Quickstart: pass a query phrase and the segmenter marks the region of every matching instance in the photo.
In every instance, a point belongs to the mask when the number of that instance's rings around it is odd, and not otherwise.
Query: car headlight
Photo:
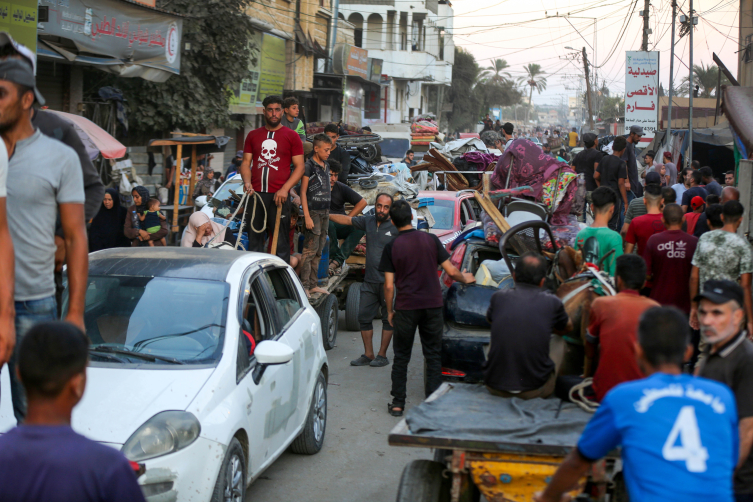
[[[135,461],[142,461],[174,452],[184,448],[193,443],[199,436],[201,428],[198,420],[191,412],[179,411],[164,411],[152,417],[133,433],[123,446],[122,451],[128,460]]]

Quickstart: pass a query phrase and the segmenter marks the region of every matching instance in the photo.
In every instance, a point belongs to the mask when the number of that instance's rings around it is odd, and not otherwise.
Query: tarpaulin
[[[736,134],[738,135],[747,152],[753,152],[753,87],[727,86],[722,86],[723,91],[723,101],[722,108]]]

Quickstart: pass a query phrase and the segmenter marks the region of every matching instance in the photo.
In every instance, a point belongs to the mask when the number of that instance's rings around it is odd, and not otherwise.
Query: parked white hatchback
[[[91,359],[84,398],[74,411],[72,425],[78,433],[121,450],[127,458],[146,467],[139,480],[148,501],[244,501],[246,487],[289,446],[297,453],[314,454],[322,448],[326,427],[328,366],[319,321],[292,269],[281,260],[268,254],[202,249],[170,248],[134,248],[101,251],[90,255],[85,321],[91,344]],[[16,425],[8,398],[0,406],[0,431]],[[3,371],[2,395],[9,396],[7,370]]]

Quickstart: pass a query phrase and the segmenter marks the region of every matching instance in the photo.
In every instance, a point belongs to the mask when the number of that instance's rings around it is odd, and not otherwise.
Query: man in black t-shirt
[[[585,133],[583,138],[585,149],[578,153],[572,161],[572,165],[576,172],[584,174],[586,189],[587,192],[591,192],[598,187],[594,179],[594,174],[599,162],[605,155],[605,154],[596,148],[596,135],[592,133]]]
[[[341,171],[338,179],[343,183],[347,183],[347,177],[350,171],[351,159],[350,154],[339,144],[337,142],[340,136],[340,128],[338,128],[337,124],[331,123],[325,126],[324,133],[329,136],[333,142],[334,146],[330,156],[330,160],[338,160],[341,164]]]
[[[349,225],[342,225],[330,220],[328,231],[330,242],[330,256],[329,271],[330,275],[334,274],[345,262],[366,232]],[[348,186],[338,180],[341,170],[341,164],[336,160],[329,160],[331,189],[330,214],[346,215],[345,207],[346,202],[352,205],[353,209],[346,214],[350,217],[358,216],[367,205],[366,200]],[[338,244],[340,239],[344,239],[342,245]]]
[[[627,145],[626,141],[624,137],[616,137],[612,145],[613,154],[603,158],[598,165],[595,171],[594,178],[596,182],[599,186],[607,186],[613,189],[618,195],[618,204],[609,223],[609,228],[619,232],[620,213],[624,215],[628,204],[626,186],[626,180],[628,176],[626,164],[621,158]]]
[[[387,407],[392,416],[401,416],[404,410],[406,397],[407,369],[411,356],[416,329],[418,328],[425,362],[425,396],[427,397],[441,385],[441,348],[443,328],[443,299],[436,268],[440,266],[456,281],[468,284],[475,282],[475,277],[469,273],[459,271],[450,261],[450,256],[436,236],[430,233],[414,230],[412,226],[412,214],[410,206],[404,199],[393,202],[389,216],[399,232],[398,236],[385,245],[378,269],[385,273],[384,292],[389,322],[394,328],[393,344],[394,358],[392,373],[392,391],[393,401]],[[393,307],[395,288],[397,293]]]
[[[683,193],[681,203],[682,209],[686,212],[690,212],[690,203],[695,196],[700,196],[705,202],[708,193],[704,188],[700,186],[702,179],[702,174],[700,170],[695,170],[691,172],[691,187]]]

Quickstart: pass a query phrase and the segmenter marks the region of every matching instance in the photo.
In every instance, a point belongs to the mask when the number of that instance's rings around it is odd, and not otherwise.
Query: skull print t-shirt
[[[291,171],[290,167],[293,157],[303,155],[303,145],[299,135],[290,129],[285,127],[272,131],[267,130],[265,126],[249,132],[244,147],[244,154],[251,153],[253,157],[251,168],[251,178],[253,189],[259,192],[273,193],[278,191],[290,178]]]

